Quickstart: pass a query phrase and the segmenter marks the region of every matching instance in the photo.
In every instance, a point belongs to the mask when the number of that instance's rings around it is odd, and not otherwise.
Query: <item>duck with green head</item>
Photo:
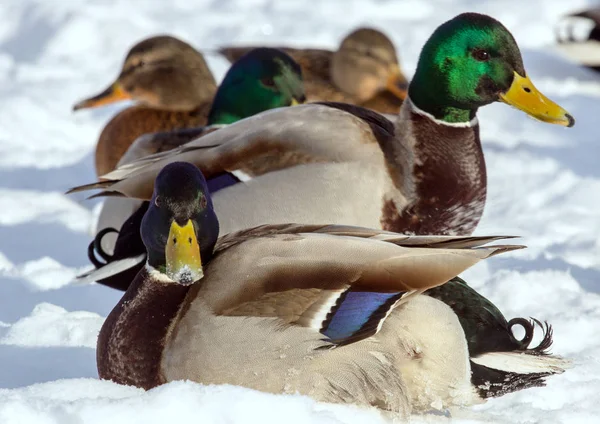
[[[353,226],[292,224],[265,225],[227,234],[218,239],[219,225],[206,180],[193,164],[177,162],[166,165],[156,179],[153,197],[140,229],[148,253],[146,265],[132,280],[130,287],[105,321],[98,337],[97,362],[99,378],[148,389],[174,380],[190,380],[205,384],[232,384],[277,394],[304,394],[319,401],[378,407],[407,418],[410,414],[480,403],[487,394],[498,395],[493,389],[473,386],[467,343],[459,319],[448,305],[422,293],[431,288],[448,286],[447,280],[483,259],[523,246],[487,244],[504,237],[469,237],[409,236]],[[562,372],[565,361],[552,355],[519,355],[527,358],[530,368],[542,369],[553,363],[555,373]],[[515,384],[513,390],[527,387]],[[541,385],[545,378],[536,376]]]
[[[148,155],[169,150],[183,144],[193,138],[202,136],[239,120],[270,109],[295,105],[305,100],[301,70],[298,64],[286,54],[278,50],[269,48],[261,48],[252,51],[245,55],[230,68],[219,87],[208,115],[208,126],[202,127],[147,134],[138,138],[125,153],[119,163],[123,164]],[[84,278],[95,278],[102,284],[125,290],[130,280],[130,276],[139,270],[139,265],[120,274],[106,278],[102,278],[108,270],[103,268],[107,264],[130,256],[135,252],[135,256],[143,255],[145,250],[139,237],[139,222],[147,207],[147,202],[143,203],[126,199],[107,199],[100,214],[97,226],[97,236],[89,248],[89,258],[100,271]],[[235,173],[222,173],[208,181],[212,193],[239,180]],[[121,232],[118,243],[116,235]],[[132,220],[125,221],[132,215]]]
[[[213,200],[223,234],[262,224],[332,222],[420,235],[436,234],[471,235],[481,217],[486,197],[486,173],[476,113],[480,107],[498,100],[509,103],[541,121],[572,127],[573,119],[566,111],[543,96],[530,82],[514,39],[501,23],[486,15],[467,13],[458,16],[439,27],[425,45],[406,100],[396,121],[392,122],[373,112],[345,104],[312,104],[277,110],[238,122],[164,155],[139,161],[104,177],[108,179],[79,189],[103,188],[103,194],[150,200],[155,177],[168,162],[183,160],[193,163],[210,179],[225,172],[242,171],[252,179],[247,183],[234,185],[214,193]],[[551,364],[535,373],[518,359],[533,359],[548,346],[552,332],[546,331],[543,343],[537,348],[529,348],[530,337],[519,342],[512,333],[512,327],[520,323],[506,320],[490,302],[459,281],[445,285],[446,291],[428,291],[451,306],[463,324],[472,358],[483,371],[472,377],[475,384],[488,381],[498,394],[539,383],[543,376],[555,372]],[[497,373],[491,372],[494,357],[496,351],[507,353],[504,368]],[[534,325],[528,324],[525,333],[532,335]]]
[[[438,28],[422,50],[415,75],[409,89],[409,96],[414,105],[443,123],[458,124],[466,124],[474,119],[479,108],[496,101],[502,101],[525,112],[538,120],[570,127],[574,125],[574,118],[548,99],[536,89],[526,73],[520,51],[511,33],[500,23],[482,15],[472,14],[464,14],[446,23]]]

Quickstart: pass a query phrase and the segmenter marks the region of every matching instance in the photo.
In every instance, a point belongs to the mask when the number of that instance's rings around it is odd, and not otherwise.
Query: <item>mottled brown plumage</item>
[[[294,58],[302,67],[307,98],[308,102],[327,101],[350,103],[363,106],[380,112],[393,114],[398,113],[408,82],[401,72],[394,45],[382,32],[368,28],[359,28],[345,37],[337,51],[318,49],[303,49],[284,47],[277,47]],[[232,63],[256,46],[252,47],[224,47],[218,51]]]
[[[121,111],[108,122],[101,133],[96,147],[95,162],[97,175],[101,176],[115,169],[119,161],[137,138],[145,134],[187,128],[205,126],[212,101],[208,101],[195,110],[190,112],[182,111],[164,110],[143,106],[134,106]]]
[[[100,135],[97,147],[95,160],[97,175],[102,175],[114,169],[122,156],[135,139],[143,134],[205,125],[212,101],[217,85],[202,55],[187,43],[170,36],[155,36],[139,42],[128,52],[117,80],[101,93],[76,104],[74,110],[100,106],[121,100],[132,99],[139,104],[122,111],[110,120]]]

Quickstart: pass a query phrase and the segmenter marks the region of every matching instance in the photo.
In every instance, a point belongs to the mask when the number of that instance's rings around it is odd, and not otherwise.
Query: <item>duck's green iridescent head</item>
[[[249,52],[232,65],[218,89],[209,116],[209,124],[229,124],[270,109],[288,106],[304,102],[305,96],[301,70],[300,66],[289,56],[280,50],[269,48],[258,48]]]
[[[511,33],[498,21],[488,16],[474,13],[464,13],[439,26],[425,45],[421,53],[415,75],[409,87],[409,96],[415,105],[438,119],[448,122],[466,122],[474,118],[478,108],[496,101],[502,101],[523,111],[541,121],[572,127],[574,120],[566,111],[539,92],[529,79],[524,68],[520,51]]]

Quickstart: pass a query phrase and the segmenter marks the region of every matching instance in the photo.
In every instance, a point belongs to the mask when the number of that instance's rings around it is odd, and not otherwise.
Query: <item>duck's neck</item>
[[[431,234],[465,235],[473,232],[481,217],[485,203],[487,182],[485,163],[479,137],[479,126],[476,116],[467,122],[445,122],[418,108],[407,98],[401,109],[397,123],[395,140],[386,153],[388,160],[397,167],[391,172],[401,176],[395,179],[395,183],[406,198],[408,205],[401,209],[392,198],[385,200],[382,223],[384,229],[424,235]]]
[[[165,382],[161,372],[161,360],[165,343],[189,288],[173,282],[161,276],[157,271],[146,265],[138,274],[119,303],[108,316],[101,329],[97,344],[97,367],[100,378],[114,381],[121,384],[149,389]]]

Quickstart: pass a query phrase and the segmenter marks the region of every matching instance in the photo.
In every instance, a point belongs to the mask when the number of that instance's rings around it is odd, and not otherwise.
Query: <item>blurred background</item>
[[[500,233],[522,235],[529,249],[487,262],[469,272],[470,282],[499,306],[509,317],[527,314],[551,321],[555,329],[555,352],[571,356],[587,365],[584,371],[550,382],[558,398],[570,391],[576,397],[581,382],[600,379],[597,332],[600,321],[600,144],[600,74],[577,63],[582,58],[568,55],[556,36],[571,43],[587,40],[594,26],[590,19],[564,20],[571,13],[600,6],[600,2],[580,0],[435,0],[357,1],[193,0],[148,1],[4,0],[0,2],[0,229],[0,388],[11,388],[69,377],[95,377],[95,332],[122,293],[96,285],[78,286],[70,283],[73,276],[89,267],[86,252],[100,201],[85,201],[86,193],[67,196],[63,194],[70,187],[95,180],[93,155],[98,136],[108,119],[131,103],[73,112],[75,102],[107,86],[117,76],[126,52],[137,42],[152,35],[169,34],[181,38],[202,51],[218,83],[230,65],[214,51],[225,44],[336,48],[342,37],[358,26],[372,26],[384,32],[395,42],[404,74],[411,79],[423,44],[438,25],[460,13],[470,11],[488,14],[501,21],[513,34],[522,51],[527,72],[538,88],[574,115],[577,125],[569,129],[541,124],[499,103],[480,110],[481,137],[488,168],[488,204],[476,234]],[[507,405],[527,405],[538,400],[540,411],[550,408],[551,400],[530,390],[485,406],[501,417]],[[588,402],[589,408],[596,408],[584,391],[574,402]],[[595,53],[600,61],[600,51],[588,50],[582,55],[593,62]]]

